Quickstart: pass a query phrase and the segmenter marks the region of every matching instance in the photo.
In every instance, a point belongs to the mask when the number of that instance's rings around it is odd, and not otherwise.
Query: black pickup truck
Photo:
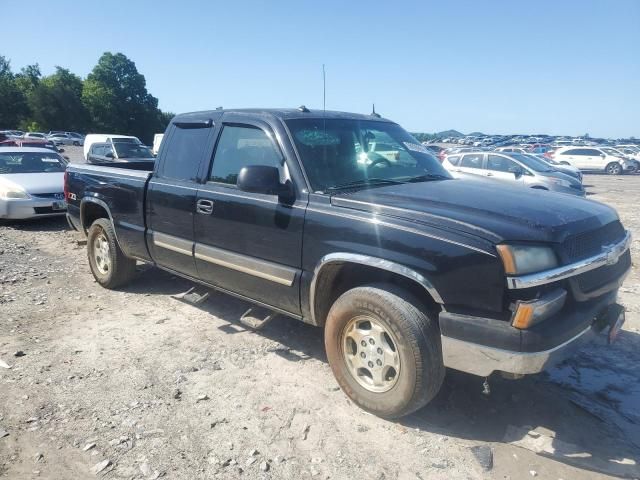
[[[577,345],[616,335],[624,319],[624,309],[616,303],[617,290],[631,267],[630,238],[614,210],[595,201],[543,191],[529,191],[487,181],[453,179],[419,142],[394,122],[376,116],[300,109],[210,111],[177,115],[167,129],[155,165],[142,162],[110,166],[69,164],[64,182],[69,224],[88,237],[88,258],[95,279],[106,288],[118,288],[135,277],[136,261],[148,263],[183,277],[248,300],[271,313],[281,313],[324,328],[326,352],[333,372],[345,393],[362,408],[384,417],[402,417],[427,403],[439,391],[447,367],[485,377],[497,371],[516,376],[539,372],[568,355]]]

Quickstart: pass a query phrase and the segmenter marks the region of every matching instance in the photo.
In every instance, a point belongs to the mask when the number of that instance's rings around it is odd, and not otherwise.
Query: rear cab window
[[[169,140],[166,145],[157,174],[158,177],[187,181],[196,181],[200,165],[207,143],[211,128],[186,128],[173,125]]]

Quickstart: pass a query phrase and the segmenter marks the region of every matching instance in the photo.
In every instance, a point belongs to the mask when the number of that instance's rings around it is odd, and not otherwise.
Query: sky
[[[326,65],[326,109],[370,113],[374,102],[378,112],[412,131],[429,132],[456,129],[464,133],[475,131],[494,134],[537,133],[615,137],[640,136],[640,0],[501,0],[393,1],[359,0],[291,1],[101,0],[30,0],[28,12],[21,8],[13,21],[3,21],[0,54],[10,59],[14,70],[37,62],[46,76],[60,65],[85,78],[104,51],[122,52],[135,62],[139,71],[145,75],[149,92],[159,99],[160,108],[176,113],[222,107],[296,107],[323,108],[322,64]],[[0,0],[3,10],[9,7],[9,0]]]

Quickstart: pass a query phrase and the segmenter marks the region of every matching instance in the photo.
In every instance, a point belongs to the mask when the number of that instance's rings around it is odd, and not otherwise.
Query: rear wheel
[[[620,164],[616,162],[610,162],[605,168],[605,172],[610,175],[620,175],[622,172],[622,168]]]
[[[401,290],[389,285],[372,285],[352,289],[340,296],[330,310],[325,327],[325,345],[329,362],[335,376],[343,391],[360,407],[376,415],[387,418],[396,418],[409,414],[425,405],[438,393],[446,372],[443,364],[439,331],[435,322],[419,307],[417,302]]]
[[[75,146],[79,146],[80,145],[78,141],[73,141],[73,145]]]
[[[95,221],[91,226],[88,232],[87,245],[89,263],[93,275],[97,282],[106,288],[113,289],[128,283],[135,276],[136,261],[124,255],[118,244],[113,226],[109,219],[101,218]]]

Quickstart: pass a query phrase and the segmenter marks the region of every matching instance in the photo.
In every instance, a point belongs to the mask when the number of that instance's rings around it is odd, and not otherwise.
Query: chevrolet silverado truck
[[[408,414],[429,402],[441,388],[446,367],[485,377],[497,371],[514,376],[539,372],[569,355],[577,346],[603,339],[613,341],[624,320],[624,309],[616,303],[617,291],[631,266],[630,237],[613,209],[595,201],[552,192],[524,190],[493,182],[454,179],[422,145],[395,122],[373,116],[299,109],[219,110],[177,115],[168,126],[155,164],[69,165],[64,179],[69,224],[87,237],[88,260],[95,279],[105,288],[118,288],[135,278],[136,262],[144,262],[203,285],[246,299],[268,313],[263,322],[280,313],[323,328],[327,358],[340,387],[357,405],[379,416],[393,418]],[[382,143],[401,153],[393,163],[370,147]]]

